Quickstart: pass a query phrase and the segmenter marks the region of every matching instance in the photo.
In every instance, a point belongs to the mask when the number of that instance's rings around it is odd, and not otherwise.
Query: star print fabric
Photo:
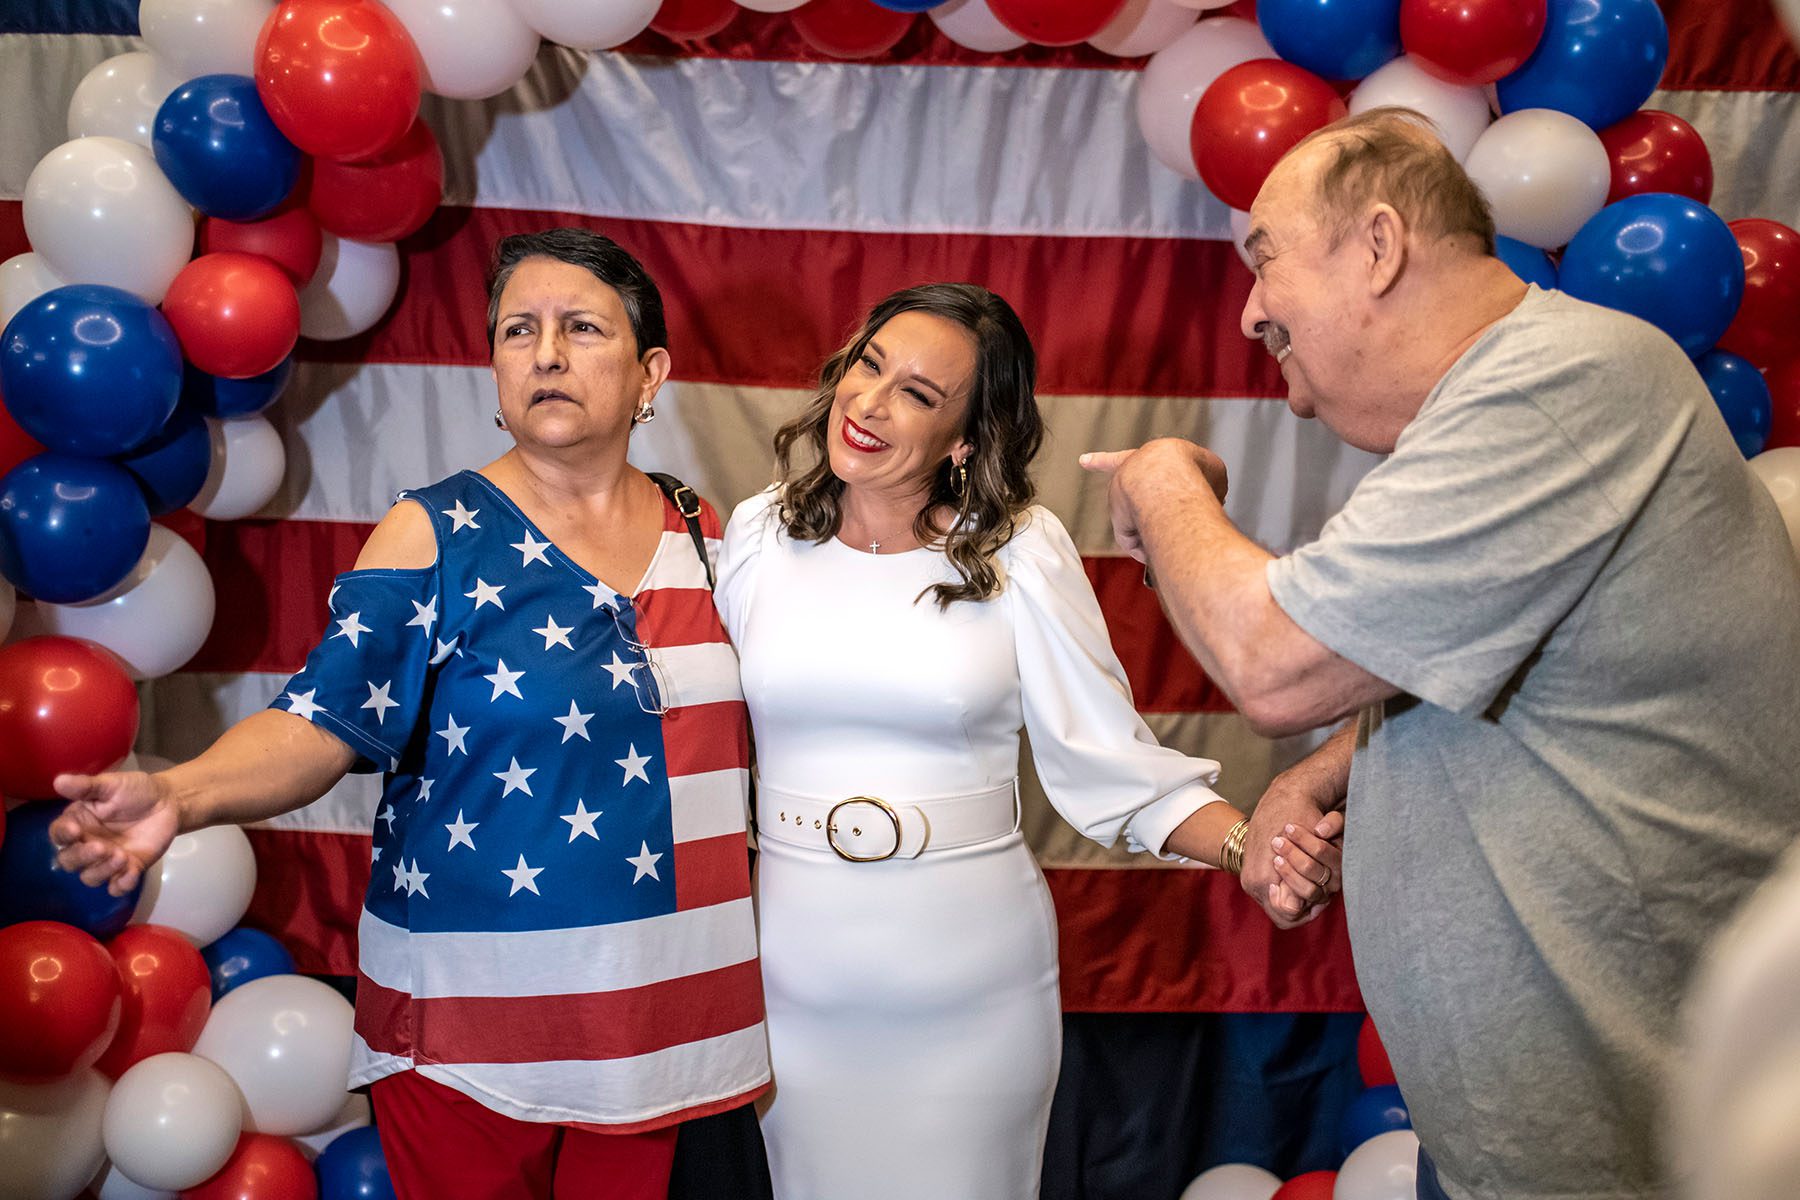
[[[648,1129],[739,1103],[768,1079],[744,833],[747,739],[735,657],[714,613],[702,566],[678,513],[666,505],[664,537],[635,598],[617,594],[565,556],[485,477],[468,471],[404,496],[430,513],[439,552],[430,569],[352,571],[337,578],[324,638],[273,705],[329,729],[386,776],[374,830],[372,876],[359,929],[356,1085],[411,1067],[519,1119]]]

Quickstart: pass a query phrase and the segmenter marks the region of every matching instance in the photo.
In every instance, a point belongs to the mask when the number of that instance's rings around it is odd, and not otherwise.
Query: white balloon
[[[76,87],[69,105],[67,124],[69,137],[112,136],[150,149],[155,118],[162,101],[184,80],[175,77],[150,52],[136,51],[106,59],[91,70]]]
[[[323,233],[320,261],[312,280],[299,292],[302,336],[323,340],[343,339],[363,332],[378,322],[392,304],[399,286],[400,266],[398,253],[391,243],[358,242]]]
[[[1791,543],[1796,555],[1800,555],[1800,447],[1779,447],[1762,452],[1749,460],[1749,466],[1767,488],[1774,499],[1786,526]]]
[[[1283,1181],[1271,1172],[1251,1164],[1233,1163],[1216,1166],[1201,1173],[1182,1192],[1179,1200],[1270,1200],[1281,1187]]]
[[[59,1081],[35,1085],[20,1085],[0,1082],[0,1196],[52,1200],[74,1200],[93,1179],[106,1159],[100,1131],[110,1085],[98,1070],[89,1069]]]
[[[1349,112],[1353,115],[1381,106],[1398,106],[1416,111],[1432,120],[1441,141],[1459,163],[1465,161],[1474,144],[1490,124],[1492,113],[1482,88],[1458,86],[1431,75],[1408,56],[1400,56],[1377,69],[1359,84],[1349,99]]]
[[[291,974],[262,977],[233,989],[215,1004],[194,1050],[222,1066],[238,1084],[249,1112],[245,1128],[280,1135],[302,1134],[319,1130],[341,1110],[350,1065],[353,1012],[350,1004],[328,984]]]
[[[1553,109],[1523,109],[1498,118],[1478,139],[1465,160],[1465,168],[1489,200],[1498,233],[1549,251],[1562,246],[1604,205],[1611,183],[1610,157],[1596,133],[1579,119]]]
[[[660,6],[660,0],[512,0],[518,16],[547,40],[579,50],[593,50],[614,47],[632,39],[645,30]]]
[[[998,53],[1011,51],[1025,45],[1027,40],[1003,24],[992,13],[985,0],[951,0],[926,11],[931,20],[948,39],[965,48],[982,53]]]
[[[160,303],[172,279],[189,262],[195,238],[194,214],[157,166],[149,150],[116,137],[78,137],[47,154],[27,178],[22,208],[25,232],[32,248],[65,282],[110,284],[134,293],[152,304]]]
[[[803,5],[808,0],[738,0],[739,6],[747,10],[769,13],[776,13],[790,11]]]
[[[195,1054],[170,1052],[154,1055],[134,1064],[120,1076],[105,1107],[104,1128],[105,1150],[114,1168],[130,1181],[144,1188],[172,1191],[193,1186],[211,1177],[228,1161],[243,1128],[243,1099],[228,1072],[213,1061]]]
[[[176,929],[202,949],[237,925],[248,907],[256,884],[256,865],[253,851],[242,829],[232,824],[204,828],[177,836],[160,861],[145,876],[143,890],[130,922],[134,924],[152,923]]]
[[[1244,244],[1248,234],[1251,216],[1247,210],[1231,209],[1229,213],[1229,226],[1234,247],[1240,260],[1249,269],[1254,270],[1254,264]]]
[[[42,294],[67,282],[56,275],[39,255],[33,252],[25,252],[11,257],[0,263],[0,330],[4,327],[20,309]]]
[[[202,558],[181,536],[159,524],[152,524],[145,553],[122,583],[98,599],[77,605],[40,604],[39,611],[49,632],[96,641],[120,658],[134,680],[159,678],[181,667],[197,652],[211,630],[215,606],[214,586]]]
[[[131,1180],[115,1165],[108,1163],[102,1173],[91,1187],[99,1200],[177,1200],[178,1192],[145,1187]]]
[[[529,71],[539,50],[540,35],[505,0],[386,0],[388,9],[402,22],[418,51],[423,69],[425,90],[442,96],[460,99],[479,99],[493,96],[513,86]]]
[[[1419,1139],[1411,1129],[1386,1131],[1364,1141],[1353,1149],[1340,1168],[1334,1184],[1333,1200],[1415,1200]]]
[[[1194,25],[1198,18],[1196,11],[1173,0],[1128,0],[1122,10],[1102,31],[1090,40],[1091,45],[1105,53],[1119,57],[1135,57],[1157,53]]]
[[[286,466],[286,453],[279,434],[263,416],[252,416],[227,420],[206,419],[212,441],[212,458],[206,482],[188,508],[197,514],[215,520],[238,520],[260,511],[279,490]]]
[[[1225,70],[1249,60],[1278,57],[1254,22],[1222,16],[1201,21],[1151,57],[1140,77],[1136,102],[1138,124],[1154,156],[1167,167],[1192,180],[1200,178],[1192,157],[1190,134],[1194,114],[1203,93]]]
[[[292,1138],[309,1159],[315,1159],[337,1136],[354,1129],[364,1127],[372,1123],[371,1107],[367,1096],[357,1093],[346,1093],[343,1105],[324,1128],[311,1133],[296,1136]]]
[[[12,625],[17,604],[15,591],[10,583],[0,579],[0,642],[4,640]]]
[[[255,74],[255,48],[262,27],[276,7],[274,0],[142,0],[139,9],[140,32],[146,43],[183,81],[207,74],[227,73],[247,76]]]

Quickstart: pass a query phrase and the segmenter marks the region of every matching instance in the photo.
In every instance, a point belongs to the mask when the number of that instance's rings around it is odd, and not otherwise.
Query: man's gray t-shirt
[[[1672,1068],[1677,1008],[1697,952],[1800,830],[1800,579],[1777,510],[1743,461],[1696,371],[1672,341],[1637,319],[1535,288],[1450,368],[1396,444],[1315,542],[1268,566],[1273,598],[1309,635],[1405,693],[1363,715],[1350,783],[1344,893],[1359,981],[1423,1140],[1452,1200],[1607,1200],[1660,1194],[1656,1122]]]

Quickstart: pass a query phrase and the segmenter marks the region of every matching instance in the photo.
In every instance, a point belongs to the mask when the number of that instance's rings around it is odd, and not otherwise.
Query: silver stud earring
[[[504,431],[508,428],[502,410],[496,407],[493,417],[494,423],[497,428]]]
[[[655,416],[655,411],[652,403],[646,403],[634,413],[633,424],[644,424],[653,420]]]

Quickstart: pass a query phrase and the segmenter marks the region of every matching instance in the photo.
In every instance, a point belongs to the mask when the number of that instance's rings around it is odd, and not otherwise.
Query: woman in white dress
[[[1032,504],[1028,467],[1042,439],[1032,347],[1017,317],[1001,298],[973,285],[935,284],[895,293],[875,307],[856,336],[825,365],[813,404],[776,437],[781,483],[737,507],[725,536],[716,597],[738,651],[759,764],[757,893],[774,1090],[762,1122],[778,1200],[1019,1200],[1035,1197],[1061,1045],[1055,919],[1047,886],[1018,829],[1015,769],[1024,728],[1047,794],[1065,818],[1095,841],[1216,864],[1242,856],[1242,816],[1211,791],[1219,765],[1161,748],[1137,714],[1075,547],[1055,516]],[[1303,832],[1284,858],[1284,891],[1270,902],[1291,918],[1321,899],[1339,864],[1335,846]]]

